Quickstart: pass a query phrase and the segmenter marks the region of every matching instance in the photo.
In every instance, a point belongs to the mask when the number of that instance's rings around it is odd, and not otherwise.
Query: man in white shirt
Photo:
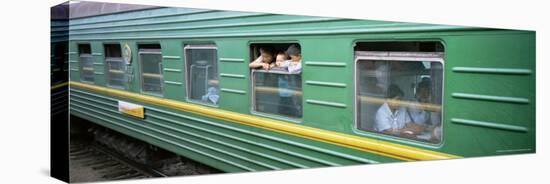
[[[384,103],[378,110],[376,114],[375,125],[375,131],[382,132],[389,130],[390,130],[394,132],[405,127],[405,124],[410,123],[411,119],[407,113],[407,109],[405,107],[401,107],[393,108],[393,111],[392,109],[389,104],[390,103]],[[390,99],[393,100],[398,100],[396,99]]]
[[[425,131],[424,134],[425,134],[422,139],[428,140],[434,142],[440,142],[442,134],[441,119],[441,113],[432,111],[426,110],[426,105],[434,104],[431,93],[431,82],[430,78],[423,78],[421,82],[417,85],[416,98],[417,100],[412,107],[409,108],[408,111],[409,112],[414,125],[419,129]]]
[[[391,84],[388,90],[388,94],[386,102],[378,109],[375,118],[375,123],[374,130],[378,132],[389,134],[398,135],[404,137],[413,137],[422,132],[415,126],[411,126],[412,121],[406,108],[399,106],[400,100],[403,95],[403,93],[399,87],[395,84]]]
[[[440,125],[440,114],[436,112],[427,111],[423,106],[428,104],[432,104],[431,87],[431,82],[429,78],[423,78],[421,82],[417,84],[416,97],[417,100],[413,107],[408,109],[411,117],[414,123],[427,126],[434,125]]]

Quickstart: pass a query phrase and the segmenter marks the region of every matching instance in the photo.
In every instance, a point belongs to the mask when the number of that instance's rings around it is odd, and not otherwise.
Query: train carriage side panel
[[[186,97],[186,91],[185,89],[186,85],[185,81],[186,79],[185,72],[184,57],[182,49],[182,42],[178,40],[161,40],[162,58],[162,72],[163,76],[164,98],[176,100],[184,101]]]
[[[103,43],[128,44],[133,52],[129,76],[133,76],[127,89],[121,90],[104,87],[104,79],[96,78],[96,85],[104,88],[94,88],[89,84],[79,84],[79,62],[71,63],[71,80],[79,85],[71,88],[71,113],[145,141],[226,171],[243,171],[345,165],[360,163],[393,162],[399,160],[387,155],[359,150],[321,140],[248,125],[241,123],[180,110],[147,101],[151,98],[167,100],[171,104],[206,107],[211,111],[233,111],[246,118],[251,116],[251,78],[248,66],[250,59],[250,43],[258,40],[275,42],[293,40],[302,45],[302,77],[304,114],[302,123],[290,122],[303,127],[311,127],[366,138],[354,133],[353,92],[353,41],[363,39],[394,40],[441,39],[445,43],[444,140],[441,147],[425,145],[417,142],[389,139],[382,141],[376,136],[370,137],[382,147],[391,142],[417,148],[442,152],[463,156],[477,156],[527,152],[534,152],[534,97],[534,34],[525,34],[520,32],[490,31],[472,32],[459,27],[453,28],[454,32],[446,32],[449,27],[418,24],[296,16],[256,13],[170,8],[149,10],[74,20],[71,30],[71,60],[78,61],[78,43],[91,43],[95,53],[103,52]],[[220,99],[219,106],[211,107],[187,101],[186,72],[184,46],[196,43],[211,43],[217,47],[218,80]],[[138,45],[151,42],[159,43],[162,49],[163,97],[153,97],[141,92],[140,70]],[[145,119],[137,119],[116,111],[119,99],[145,106]],[[168,15],[167,16],[126,20],[135,16],[151,16],[147,13]],[[95,56],[97,62],[103,63],[103,56]],[[132,93],[118,96],[120,91]],[[108,23],[100,22],[114,20]]]
[[[249,43],[247,39],[219,39],[216,43],[218,55],[218,78],[220,93],[220,108],[223,109],[246,114],[250,113],[251,98],[250,83],[250,71],[247,64],[250,62],[248,47]]]
[[[449,145],[445,151],[465,156],[479,156],[518,153],[530,153],[535,152],[535,83],[534,32],[509,32],[501,31],[459,36],[452,36],[445,40],[446,45],[445,88],[445,123],[444,127],[445,137],[444,144]]]
[[[347,38],[335,38],[317,36],[301,39],[302,45],[302,64],[303,70],[302,77],[304,117],[304,126],[308,126],[320,128],[333,131],[351,133],[353,126],[353,97],[350,95],[353,91],[353,47],[352,49],[353,39]]]
[[[77,45],[75,41],[68,41],[69,53],[68,51],[69,63],[69,79],[72,81],[80,81],[79,58],[78,59]]]
[[[93,41],[91,42],[90,43],[91,47],[91,51],[93,67],[94,73],[93,71],[94,79],[94,83],[95,85],[106,86],[105,77],[105,73],[104,68],[105,70],[104,63],[104,50],[103,43],[99,41]]]

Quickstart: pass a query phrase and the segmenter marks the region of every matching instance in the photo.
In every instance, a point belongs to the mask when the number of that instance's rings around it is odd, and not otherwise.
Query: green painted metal
[[[179,8],[160,8],[154,9],[70,20],[70,36],[69,53],[71,81],[79,81],[77,43],[91,43],[96,63],[95,71],[104,73],[103,43],[128,44],[132,50],[132,62],[130,66],[134,77],[128,85],[128,91],[141,94],[137,45],[147,43],[160,43],[163,57],[162,64],[164,72],[164,91],[163,98],[192,103],[186,99],[186,72],[183,48],[185,44],[210,43],[217,47],[220,96],[220,102],[217,108],[245,114],[251,114],[250,53],[250,43],[298,43],[302,46],[303,64],[303,117],[297,124],[353,135],[367,137],[466,157],[535,152],[535,33],[530,31],[520,31],[409,23],[282,15]],[[392,162],[397,160],[373,154],[238,124],[221,121],[146,104],[146,117],[144,121],[125,116],[116,112],[116,98],[73,89],[71,95],[71,113],[223,170],[230,172],[343,165],[371,162]],[[445,48],[444,69],[443,142],[437,145],[389,137],[357,130],[354,121],[354,61],[353,50],[356,42],[369,41],[428,41],[441,41]],[[97,73],[94,85],[105,86],[104,75]]]
[[[90,120],[99,124],[127,134],[183,155],[202,161],[205,159],[197,157],[206,156],[210,160],[216,160],[216,162],[206,164],[231,172],[297,168],[310,168],[314,167],[348,165],[371,163],[378,163],[374,160],[397,161],[393,159],[382,158],[378,156],[365,154],[356,150],[339,148],[338,152],[333,150],[336,146],[305,139],[272,132],[266,132],[260,129],[221,121],[217,121],[204,117],[197,117],[190,114],[144,104],[146,109],[145,119],[143,120],[120,114],[117,109],[117,99],[112,97],[100,95],[80,90],[71,89],[71,110],[74,114]],[[220,162],[227,165],[220,167]]]
[[[505,68],[486,68],[466,67],[454,67],[453,70],[455,72],[475,73],[480,73],[495,74],[499,74],[518,75],[527,75],[532,73],[532,71],[527,69],[523,69]]]

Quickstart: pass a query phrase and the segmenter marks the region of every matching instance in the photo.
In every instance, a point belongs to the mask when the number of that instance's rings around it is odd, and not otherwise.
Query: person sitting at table
[[[249,64],[249,68],[255,69],[259,69],[260,68],[265,70],[269,70],[271,68],[275,66],[275,62],[273,62],[273,52],[270,48],[264,47],[262,48],[260,48],[260,56],[252,62]]]
[[[376,111],[374,130],[380,132],[387,134],[398,135],[404,137],[414,137],[419,134],[423,131],[414,126],[408,112],[406,107],[399,106],[400,100],[404,94],[402,90],[395,84],[391,84],[388,89],[388,95],[383,105]]]
[[[427,109],[429,105],[433,104],[432,100],[431,89],[431,82],[430,78],[422,78],[422,81],[417,85],[416,96],[416,102],[413,103],[412,107],[409,107],[408,111],[414,124],[415,128],[421,130],[425,130],[425,132],[430,134],[429,139],[437,143],[441,138],[441,117],[439,112],[433,112]]]
[[[428,78],[423,78],[421,82],[417,84],[416,93],[416,102],[413,103],[413,106],[408,109],[413,122],[419,125],[423,125],[427,126],[432,125],[438,125],[440,122],[439,113],[426,110],[426,105],[432,104],[431,85],[431,80]]]

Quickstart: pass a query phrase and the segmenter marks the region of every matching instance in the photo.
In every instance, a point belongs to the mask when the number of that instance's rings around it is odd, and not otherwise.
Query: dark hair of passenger
[[[261,54],[264,54],[273,55],[273,49],[269,47],[262,47],[259,49]]]
[[[301,55],[301,51],[300,46],[296,44],[291,44],[293,45],[290,45],[288,49],[287,49],[285,53],[290,56],[292,55],[297,56],[297,55]]]
[[[431,87],[431,80],[432,79],[428,78],[424,77],[426,78],[422,78],[422,81],[418,83],[417,89],[418,88],[419,89],[430,89]]]
[[[284,52],[279,52],[275,55],[277,56],[282,55],[285,57],[286,60],[288,57],[288,55]]]
[[[402,97],[404,94],[402,90],[396,85],[395,84],[391,84],[388,89],[388,98]]]

